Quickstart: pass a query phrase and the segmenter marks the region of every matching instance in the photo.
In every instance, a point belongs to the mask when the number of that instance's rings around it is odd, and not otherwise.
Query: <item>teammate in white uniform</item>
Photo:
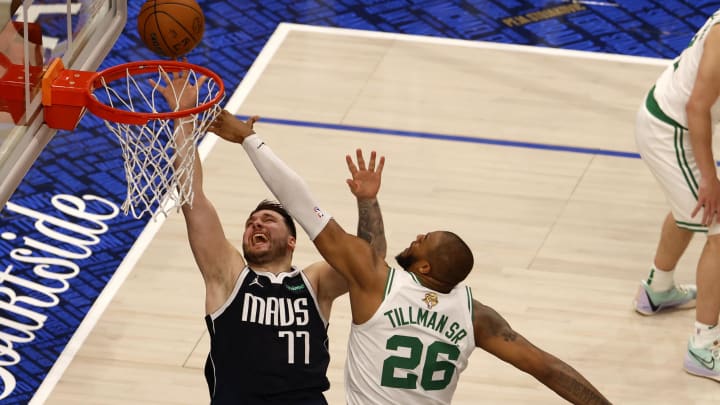
[[[697,306],[695,330],[689,341],[683,368],[690,373],[720,381],[720,330],[717,326],[720,313],[720,228],[718,212],[720,208],[720,189],[712,147],[713,128],[720,120],[720,26],[720,10],[699,29],[686,49],[667,67],[648,94],[637,114],[636,135],[638,149],[643,159],[660,184],[668,200],[671,211],[665,218],[656,254],[647,280],[642,281],[635,298],[635,309],[641,314],[652,315],[667,309],[690,308]],[[697,285],[676,285],[674,281],[674,269],[695,232],[707,233],[707,239],[697,267]]]
[[[404,270],[392,270],[383,258],[377,255],[367,241],[346,233],[336,221],[315,202],[303,180],[273,154],[272,150],[254,132],[252,125],[256,117],[244,123],[225,111],[211,125],[210,130],[228,141],[241,143],[266,184],[304,229],[319,251],[331,266],[344,276],[348,283],[353,323],[346,366],[347,403],[351,405],[450,403],[460,372],[465,369],[472,347],[479,347],[533,376],[567,400],[577,404],[605,404],[609,403],[591,384],[569,365],[533,345],[513,330],[504,319],[493,310],[472,299],[469,290],[461,284],[473,267],[473,256],[469,247],[453,232],[437,231],[420,236],[395,259]],[[372,156],[367,170],[380,176],[382,163],[376,168]]]

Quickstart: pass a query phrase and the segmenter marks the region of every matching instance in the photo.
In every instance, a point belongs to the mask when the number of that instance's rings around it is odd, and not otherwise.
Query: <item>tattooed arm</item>
[[[359,218],[358,223],[357,236],[365,240],[370,244],[377,255],[382,258],[386,258],[387,245],[384,230],[384,226],[381,211],[376,197],[371,199],[358,200],[358,211]]]
[[[376,255],[384,261],[387,247],[381,211],[376,197],[380,187],[382,171],[384,166],[384,157],[380,157],[376,167],[376,153],[372,151],[367,167],[361,150],[357,148],[357,166],[353,161],[350,155],[346,155],[346,161],[352,178],[346,180],[350,190],[357,200],[358,210],[358,225],[357,236],[368,242]],[[319,304],[322,314],[328,319],[332,303],[335,298],[347,292],[349,287],[346,279],[326,262],[319,262],[308,267],[305,271],[306,275],[312,280],[316,280]]]
[[[377,256],[384,259],[386,256],[387,246],[382,216],[377,197],[381,182],[381,177],[385,159],[381,156],[376,168],[376,151],[371,152],[370,160],[366,169],[362,151],[358,149],[356,150],[357,166],[353,161],[350,155],[346,155],[346,160],[352,179],[347,180],[350,190],[357,197],[358,213],[358,223],[357,236],[365,240],[370,244]]]
[[[491,308],[474,300],[473,305],[473,321],[476,347],[479,347],[534,377],[562,397],[574,404],[611,404],[589,381],[569,365],[552,355],[536,347],[512,329],[505,319]]]

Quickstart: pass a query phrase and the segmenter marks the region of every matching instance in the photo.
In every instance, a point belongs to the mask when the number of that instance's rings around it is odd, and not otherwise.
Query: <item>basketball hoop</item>
[[[117,138],[121,146],[127,184],[127,195],[122,207],[125,214],[132,213],[133,217],[140,218],[146,213],[153,215],[164,214],[185,204],[192,204],[193,194],[191,187],[197,143],[222,108],[218,105],[224,96],[224,86],[220,77],[209,69],[180,61],[146,61],[121,64],[97,73],[66,70],[57,59],[49,67],[43,78],[43,101],[45,122],[52,128],[73,130],[86,110],[104,120],[107,127]],[[173,89],[175,106],[189,87],[198,84],[193,108],[170,110],[159,86],[170,86],[166,79],[171,73],[183,72],[184,86]],[[191,134],[182,134],[176,127],[192,128]],[[202,75],[208,78],[200,85],[198,81]],[[150,78],[157,84],[151,85]]]

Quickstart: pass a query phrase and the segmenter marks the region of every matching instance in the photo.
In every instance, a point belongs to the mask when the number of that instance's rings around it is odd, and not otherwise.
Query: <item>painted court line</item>
[[[501,146],[519,148],[587,154],[640,159],[639,153],[582,147],[558,145],[519,141],[474,137],[470,136],[434,133],[398,130],[358,126],[335,124],[262,117],[260,122],[281,125],[326,129],[384,135],[440,140]],[[250,117],[237,115],[244,121]]]
[[[520,45],[414,35],[329,27],[312,26],[290,23],[280,23],[278,30],[294,31],[375,39],[405,41],[432,44],[440,46],[459,46],[471,48],[539,54],[551,56],[575,58],[646,65],[666,66],[670,60],[664,59],[549,48]],[[639,159],[639,154],[635,152],[622,151],[565,145],[559,145],[458,135],[420,132],[315,122],[262,117],[262,122],[283,125],[338,130],[376,134],[452,141],[541,150],[586,154]],[[247,120],[248,116],[238,116]],[[229,108],[231,112],[238,111]]]

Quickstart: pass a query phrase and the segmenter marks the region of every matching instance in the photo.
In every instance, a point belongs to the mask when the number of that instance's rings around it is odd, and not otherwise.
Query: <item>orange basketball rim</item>
[[[51,63],[42,79],[42,101],[45,122],[50,128],[69,130],[75,129],[86,109],[95,115],[107,121],[129,124],[142,125],[151,120],[159,119],[168,120],[189,116],[209,109],[220,102],[224,97],[224,85],[220,77],[209,69],[182,61],[153,60],[125,63],[97,72],[67,70],[59,58]],[[176,111],[154,112],[141,112],[102,103],[92,94],[97,90],[108,85],[117,80],[156,72],[160,70],[169,73],[192,71],[208,77],[209,81],[217,85],[214,96],[190,109]]]

